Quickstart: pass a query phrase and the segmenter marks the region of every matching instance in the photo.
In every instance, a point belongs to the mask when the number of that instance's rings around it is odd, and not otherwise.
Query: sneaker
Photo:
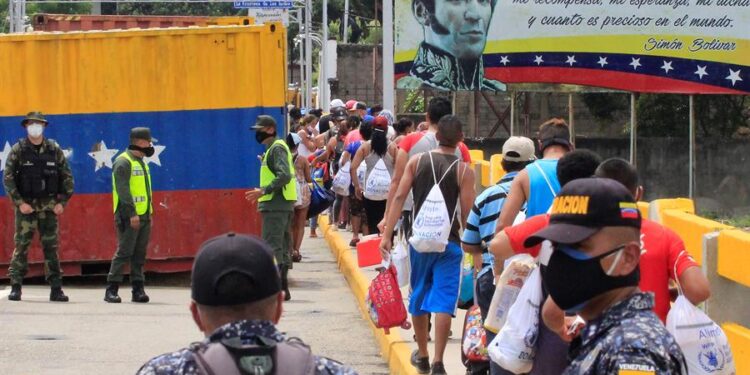
[[[431,374],[434,375],[447,375],[443,362],[436,362],[432,365]]]
[[[419,374],[429,374],[431,369],[429,362],[429,357],[419,357],[419,353],[418,350],[414,350],[411,356],[411,363],[416,369]]]

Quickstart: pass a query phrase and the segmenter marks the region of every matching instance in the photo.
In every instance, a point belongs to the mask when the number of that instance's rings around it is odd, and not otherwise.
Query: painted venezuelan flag
[[[60,221],[60,255],[66,274],[82,273],[80,263],[110,261],[116,247],[112,209],[112,162],[129,144],[129,129],[138,126],[151,127],[156,154],[147,160],[151,168],[154,196],[154,223],[147,268],[163,271],[188,270],[193,256],[201,243],[210,237],[229,231],[259,234],[260,224],[255,207],[244,200],[244,191],[258,185],[260,163],[257,157],[264,151],[248,129],[261,114],[274,116],[279,124],[278,134],[284,133],[285,55],[285,31],[264,26],[199,29],[159,30],[0,37],[0,56],[40,54],[42,63],[15,64],[6,77],[0,72],[0,80],[12,81],[14,89],[4,86],[0,90],[0,118],[0,164],[4,165],[10,146],[26,135],[19,123],[27,111],[38,110],[44,112],[49,122],[45,136],[56,140],[65,151],[75,178],[75,194]],[[4,191],[0,189],[0,264],[7,264],[13,251],[13,213]],[[41,261],[41,252],[33,251],[29,260]],[[30,274],[40,274],[42,265],[35,264]],[[18,95],[20,86],[26,95]]]

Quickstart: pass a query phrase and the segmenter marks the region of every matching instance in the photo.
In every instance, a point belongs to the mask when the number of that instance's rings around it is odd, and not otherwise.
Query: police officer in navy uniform
[[[630,192],[618,182],[604,178],[587,178],[572,181],[564,186],[553,202],[549,226],[530,236],[525,242],[525,247],[531,247],[545,240],[551,241],[553,249],[550,255],[540,254],[540,261],[547,266],[542,269],[543,284],[550,293],[546,305],[555,305],[570,314],[577,314],[587,322],[580,335],[571,345],[570,356],[573,360],[565,371],[564,375],[610,374],[661,374],[678,375],[687,373],[684,355],[673,337],[667,330],[653,311],[654,295],[639,291],[640,230],[641,222],[640,213]]]
[[[21,301],[21,283],[28,270],[28,251],[35,232],[39,231],[45,262],[46,277],[51,287],[50,301],[67,302],[69,298],[62,292],[62,273],[58,256],[58,219],[73,194],[74,184],[73,175],[62,150],[54,140],[45,138],[43,133],[49,123],[40,112],[31,112],[20,123],[26,130],[27,136],[14,144],[7,159],[4,171],[3,182],[6,193],[15,208],[15,247],[8,271],[11,284],[11,291],[8,298],[12,301]]]

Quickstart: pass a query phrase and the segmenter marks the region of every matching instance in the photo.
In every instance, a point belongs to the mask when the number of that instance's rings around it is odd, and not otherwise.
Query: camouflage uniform
[[[653,294],[637,293],[627,299],[618,303],[602,314],[599,318],[588,323],[582,332],[580,342],[572,344],[570,353],[573,361],[563,374],[569,375],[598,374],[659,374],[670,375],[687,374],[684,356],[675,340],[652,310],[654,305]]]
[[[212,333],[204,342],[213,342],[228,338],[241,337],[246,344],[257,342],[257,336],[265,337],[280,342],[286,340],[286,336],[279,332],[271,322],[255,320],[244,320],[224,325]],[[156,357],[149,361],[138,371],[137,375],[198,375],[199,371],[191,350],[187,348],[181,350]],[[334,360],[315,356],[316,367],[316,375],[357,375],[354,370]]]
[[[29,199],[22,197],[16,182],[16,176],[20,169],[19,163],[21,158],[22,144],[33,148],[28,139],[21,139],[18,143],[14,144],[7,159],[4,172],[3,182],[6,193],[15,206],[15,234],[14,238],[15,246],[8,273],[11,284],[21,284],[28,270],[28,251],[35,232],[39,230],[45,261],[45,271],[47,280],[52,287],[60,287],[62,274],[58,257],[58,220],[53,211],[56,204],[66,205],[73,193],[74,181],[71,170],[62,150],[54,140],[45,139],[36,151],[41,154],[50,150],[54,152],[61,183],[57,197]],[[31,214],[22,214],[18,208],[24,203],[31,205],[34,210]]]

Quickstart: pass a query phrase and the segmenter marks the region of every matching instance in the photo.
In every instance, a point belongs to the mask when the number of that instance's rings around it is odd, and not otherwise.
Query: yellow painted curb
[[[346,279],[358,303],[358,306],[363,318],[369,325],[381,347],[381,354],[388,364],[391,374],[402,375],[408,375],[417,374],[416,369],[411,365],[410,360],[412,349],[410,343],[402,338],[398,328],[393,328],[390,334],[386,335],[383,330],[374,326],[370,319],[365,302],[370,282],[359,268],[356,259],[351,253],[349,245],[338,233],[331,230],[327,217],[321,216],[318,222],[331,251],[336,259],[340,270]]]

